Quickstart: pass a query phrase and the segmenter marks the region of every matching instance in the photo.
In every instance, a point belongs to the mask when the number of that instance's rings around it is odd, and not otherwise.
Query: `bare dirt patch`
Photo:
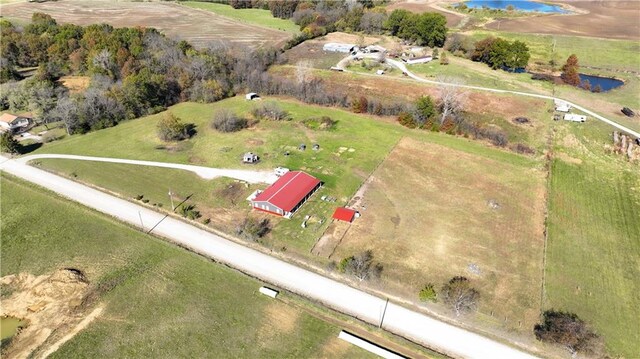
[[[332,257],[336,260],[367,249],[373,250],[375,258],[384,265],[383,284],[389,290],[414,301],[419,288],[430,281],[438,286],[455,275],[467,276],[481,292],[482,299],[480,311],[507,321],[517,327],[521,321],[521,330],[529,330],[538,319],[541,283],[544,218],[544,176],[541,170],[518,166],[439,146],[406,138],[401,141],[375,173],[363,197],[367,207],[359,209],[363,216],[356,220]],[[499,205],[492,208],[487,204],[492,200]]]
[[[640,2],[636,1],[559,1],[558,3],[571,5],[581,13],[565,15],[549,15],[512,19],[499,20],[486,25],[487,28],[510,32],[570,35],[622,39],[631,39],[636,40],[640,39],[640,20],[639,16],[640,8]]]
[[[74,94],[83,92],[89,85],[91,79],[87,76],[62,76],[59,81],[62,85],[68,89],[70,93]]]
[[[195,9],[168,2],[116,2],[101,0],[96,1],[80,0],[37,3],[19,3],[2,6],[2,17],[29,20],[34,12],[41,12],[49,14],[59,22],[86,25],[98,23],[107,23],[116,27],[153,27],[176,39],[183,39],[188,41],[196,47],[203,47],[214,41],[221,41],[254,46],[260,46],[279,43],[289,38],[290,34],[283,31],[264,28],[236,21],[205,10]]]
[[[9,286],[13,289],[12,295],[2,301],[1,315],[20,318],[26,321],[27,325],[12,341],[9,347],[3,353],[4,358],[42,357],[44,352],[52,352],[46,342],[54,335],[62,339],[53,344],[53,351],[59,345],[70,338],[91,322],[83,322],[84,315],[81,309],[84,300],[89,291],[89,284],[81,272],[68,269],[60,269],[51,274],[38,276],[34,276],[26,273],[6,276],[0,279],[0,285]],[[98,307],[99,311],[90,316],[93,320],[103,310]]]
[[[258,343],[266,343],[273,342],[273,337],[290,333],[297,329],[297,324],[301,314],[299,310],[291,307],[277,304],[269,304],[266,308],[264,313],[260,329],[258,333]]]

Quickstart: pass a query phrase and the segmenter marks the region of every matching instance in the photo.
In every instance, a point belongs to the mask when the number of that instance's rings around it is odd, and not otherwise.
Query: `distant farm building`
[[[257,93],[253,92],[246,94],[245,98],[247,99],[245,100],[259,100],[261,99],[259,95]]]
[[[263,191],[258,193],[250,197],[251,204],[254,209],[263,211],[288,218],[290,218],[321,186],[321,181],[310,175],[301,171],[290,171],[281,176],[277,181]]]
[[[565,114],[563,118],[563,119],[567,121],[578,122],[586,122],[587,118],[585,115],[571,114]]]
[[[378,75],[384,75],[385,73],[385,71],[383,70],[377,70],[376,73]]]
[[[387,51],[384,47],[377,45],[368,45],[370,46],[366,46],[363,50],[363,52],[368,53],[383,53]]]
[[[416,64],[427,63],[433,60],[433,57],[431,56],[423,56],[423,57],[403,58],[403,61],[408,64]]]
[[[566,113],[570,111],[571,107],[569,104],[564,101],[556,100],[555,103],[555,110],[559,112],[564,112]]]
[[[357,46],[353,44],[337,43],[326,43],[323,47],[324,52],[325,51],[331,52],[350,53],[358,50]]]
[[[343,221],[351,223],[358,215],[358,212],[352,209],[349,209],[345,207],[338,207],[335,211],[332,217],[333,218],[337,220]]]
[[[251,152],[248,152],[243,155],[243,163],[251,164],[259,162],[260,159],[259,156]]]
[[[23,115],[14,115],[7,113],[5,113],[0,116],[0,131],[4,132],[9,131],[13,133],[19,133],[25,131],[29,128],[32,123],[32,119],[30,117]]]

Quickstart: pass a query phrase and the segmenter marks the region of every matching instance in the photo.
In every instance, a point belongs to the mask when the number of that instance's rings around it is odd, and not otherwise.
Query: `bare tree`
[[[467,100],[467,94],[458,86],[465,84],[460,79],[443,76],[438,76],[437,81],[442,82],[439,86],[439,103],[441,115],[440,120],[440,125],[442,125],[448,117],[460,118],[458,115],[463,111]],[[459,123],[459,120],[455,121]]]
[[[296,67],[296,79],[299,84],[303,84],[308,82],[311,78],[312,64],[311,60],[302,60],[297,62]]]
[[[64,97],[59,99],[57,104],[53,112],[53,117],[64,122],[67,134],[71,134],[75,128],[79,126],[78,106],[77,101],[69,97]]]
[[[243,129],[248,127],[248,121],[244,118],[240,117],[227,109],[221,109],[214,114],[214,118],[211,124],[212,128],[224,133],[239,131]]]
[[[373,262],[373,253],[370,249],[342,260],[340,264],[341,271],[351,275],[361,281],[379,277],[383,268],[381,264]]]
[[[605,350],[602,339],[587,326],[585,322],[572,313],[550,310],[543,312],[542,323],[534,326],[534,333],[538,340],[559,344],[564,346],[574,357],[579,351],[599,357],[603,356]]]
[[[458,316],[475,309],[479,298],[479,293],[476,289],[472,288],[468,279],[460,276],[456,276],[443,286],[441,293],[444,303],[450,306],[455,312],[457,317]]]
[[[114,63],[110,50],[104,49],[96,55],[95,55],[92,62],[94,66],[103,70],[106,74],[111,75],[114,67]]]
[[[373,34],[377,34],[381,32],[385,18],[385,14],[371,11],[366,11],[363,15],[360,22],[360,29],[367,33]]]

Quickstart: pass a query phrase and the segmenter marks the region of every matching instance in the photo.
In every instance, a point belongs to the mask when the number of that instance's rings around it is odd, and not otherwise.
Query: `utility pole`
[[[144,231],[144,227],[141,215],[141,213],[142,212],[138,211],[141,224],[141,228],[143,232]]]
[[[381,318],[379,326],[379,328],[382,328],[383,323],[387,308],[389,301],[389,300],[387,297],[385,304]]]
[[[172,196],[173,194],[171,190],[169,190],[168,194],[171,202],[172,210],[173,211],[175,211],[175,207],[173,202],[173,198]]]

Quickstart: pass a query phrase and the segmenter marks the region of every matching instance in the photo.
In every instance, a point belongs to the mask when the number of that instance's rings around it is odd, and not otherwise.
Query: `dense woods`
[[[114,28],[110,25],[100,24],[83,27],[70,24],[59,25],[48,14],[35,13],[30,24],[20,29],[3,19],[0,24],[3,39],[1,53],[3,68],[1,81],[5,83],[0,100],[0,107],[14,111],[30,111],[40,120],[47,122],[64,119],[69,133],[81,133],[96,129],[112,126],[123,120],[158,112],[175,103],[186,100],[208,102],[219,100],[233,94],[233,86],[238,80],[234,75],[237,67],[247,67],[228,53],[216,48],[195,50],[188,43],[171,40],[152,28]],[[89,88],[81,94],[72,95],[57,82],[62,76],[71,74],[91,76]],[[16,68],[37,67],[36,74],[25,81],[9,82],[21,78]]]

